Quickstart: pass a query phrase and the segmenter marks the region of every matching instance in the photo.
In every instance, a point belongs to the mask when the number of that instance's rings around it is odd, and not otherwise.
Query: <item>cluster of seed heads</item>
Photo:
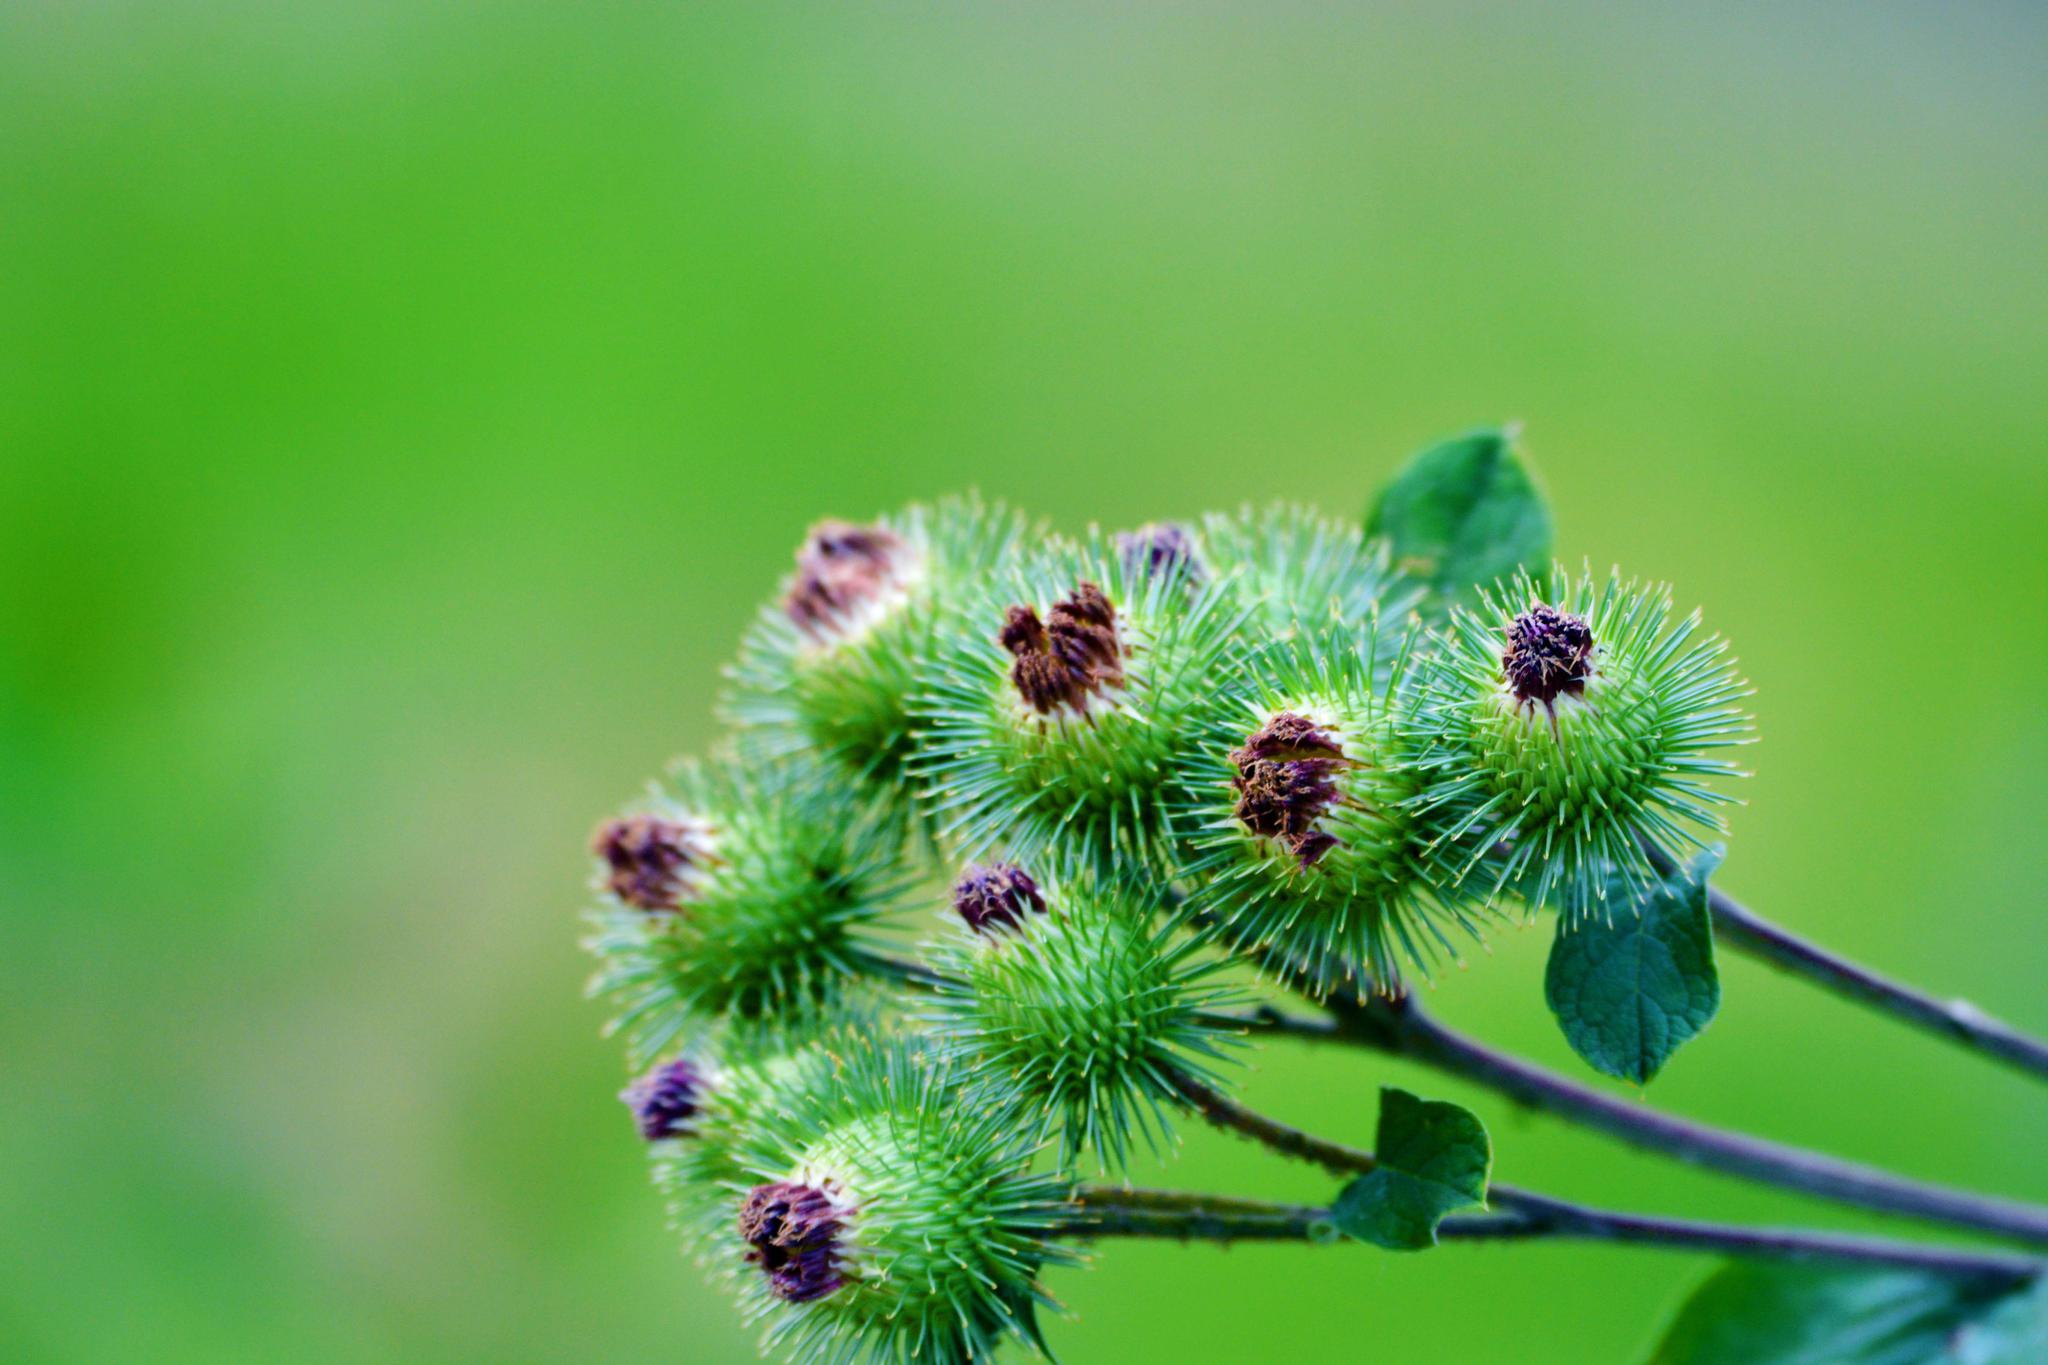
[[[646,1072],[621,1094],[713,1262],[746,1277],[775,1342],[850,1359],[980,1360],[1005,1336],[1034,1341],[1039,1268],[1055,1262],[1064,1192],[1085,1161],[1117,1173],[1146,1145],[1162,1150],[1188,1080],[1227,1084],[1215,1067],[1235,1040],[1218,1011],[1238,997],[1216,974],[1235,960],[1291,963],[1298,980],[1389,989],[1517,896],[1580,914],[1650,845],[1681,852],[1686,824],[1714,827],[1712,778],[1735,771],[1707,751],[1746,739],[1740,686],[1718,640],[1696,639],[1656,590],[1553,572],[1423,620],[1410,611],[1420,597],[1355,529],[1289,508],[1061,541],[1001,509],[956,502],[865,525],[834,521],[814,527],[735,665],[734,745],[596,833],[598,980]],[[951,923],[907,962],[882,930],[922,882]],[[1034,1171],[1034,1153],[1056,1135],[1057,1172]]]

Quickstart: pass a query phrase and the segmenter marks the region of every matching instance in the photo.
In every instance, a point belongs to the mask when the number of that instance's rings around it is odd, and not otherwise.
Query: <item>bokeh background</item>
[[[752,1344],[663,1229],[575,947],[588,827],[672,755],[707,744],[719,666],[808,523],[975,485],[1077,529],[1285,496],[1351,512],[1413,447],[1480,422],[1519,417],[1559,513],[1562,552],[1667,578],[1739,644],[1763,727],[1724,882],[1768,913],[1870,961],[2044,1029],[2048,458],[2041,403],[2048,350],[2048,19],[2028,4],[999,6],[5,2],[0,12],[0,1355],[10,1361],[742,1361]],[[1691,1257],[1563,1246],[1379,1252],[1123,1244],[1053,1284],[1074,1310],[1051,1334],[1068,1362],[1410,1358],[1577,1363],[1631,1360],[1706,1263]],[[2041,1098],[2004,1073],[1732,960],[1720,1020],[1652,1088],[1656,1104],[1936,1177],[2048,1199]],[[1503,1179],[1657,1211],[1858,1225],[1835,1211],[1656,1162],[1395,1063],[1273,1048],[1258,1056],[1250,1093],[1278,1114],[1363,1137],[1382,1080],[1468,1101],[1492,1124]],[[1505,933],[1433,995],[1451,1021],[1572,1066],[1540,1003],[1541,930]],[[1321,1180],[1199,1131],[1159,1181],[1312,1199]]]

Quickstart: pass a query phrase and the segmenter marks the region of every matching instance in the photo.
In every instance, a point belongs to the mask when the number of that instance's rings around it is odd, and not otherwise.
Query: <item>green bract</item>
[[[1733,800],[1706,781],[1740,771],[1710,752],[1749,740],[1753,724],[1737,703],[1748,694],[1720,637],[1700,634],[1698,613],[1672,624],[1669,590],[1610,578],[1603,584],[1556,570],[1543,585],[1526,578],[1482,596],[1478,609],[1455,611],[1427,675],[1413,730],[1432,780],[1428,799],[1443,879],[1456,884],[1477,875],[1486,896],[1511,887],[1533,905],[1553,901],[1574,917],[1604,903],[1611,874],[1638,888],[1652,878],[1645,846],[1657,846],[1675,859],[1702,844],[1697,831],[1722,832],[1718,806]]]
[[[1215,1025],[1212,1012],[1230,1002],[1234,993],[1213,979],[1220,962],[1195,956],[1194,944],[1162,927],[1158,895],[1130,882],[1099,885],[1079,880],[1043,887],[1043,909],[983,922],[979,929],[963,928],[935,954],[943,981],[921,1019],[963,1074],[990,1078],[1026,1104],[1020,1121],[1039,1131],[1058,1129],[1065,1164],[1085,1150],[1106,1170],[1125,1166],[1134,1137],[1161,1151],[1168,1133],[1164,1113],[1176,1101],[1175,1074],[1205,1077],[1221,1043],[1235,1035]]]
[[[1036,1278],[1042,1265],[1070,1259],[1049,1241],[1068,1218],[1070,1187],[1057,1177],[1030,1172],[1036,1135],[1016,1125],[1014,1105],[961,1103],[971,1081],[912,1040],[885,1037],[849,1039],[805,1067],[829,1063],[806,1093],[756,1123],[745,1161],[755,1182],[722,1240],[724,1254],[743,1266],[745,1311],[766,1323],[765,1343],[791,1359],[937,1363],[985,1361],[1008,1336],[1041,1346],[1035,1311],[1046,1300]],[[813,1202],[808,1228],[797,1225],[801,1201]]]
[[[625,1032],[636,1060],[664,1053],[686,1032],[721,1018],[770,1032],[804,1025],[842,1004],[851,988],[873,965],[863,931],[895,906],[907,876],[896,842],[844,795],[842,783],[813,765],[795,762],[741,764],[727,761],[679,766],[671,789],[654,793],[644,811],[601,829],[598,845],[610,871],[606,900],[593,915],[595,931],[585,944],[600,960],[590,990],[616,1003],[612,1029]]]
[[[1153,572],[1143,558],[1128,558],[1097,536],[1084,546],[1059,542],[993,582],[971,610],[971,627],[947,636],[922,683],[915,709],[926,731],[912,770],[940,834],[969,858],[1000,847],[1031,867],[1109,875],[1121,869],[1165,866],[1168,849],[1167,810],[1161,798],[1197,710],[1222,678],[1244,613],[1225,583],[1193,581],[1185,564]]]
[[[903,821],[914,807],[903,769],[914,744],[908,705],[915,680],[946,631],[959,628],[958,609],[994,569],[1012,559],[1028,531],[1022,515],[970,498],[912,506],[868,526],[826,521],[813,528],[797,555],[797,568],[776,600],[765,605],[743,640],[739,657],[727,672],[734,685],[723,709],[740,726],[746,749],[765,754],[813,753],[843,771],[864,799]]]
[[[1257,512],[1247,507],[1234,514],[1211,513],[1202,518],[1194,553],[1217,576],[1233,579],[1238,597],[1255,606],[1258,621],[1265,630],[1284,633],[1297,625],[1313,627],[1335,621],[1355,625],[1402,616],[1420,600],[1420,588],[1391,568],[1386,542],[1367,539],[1356,524],[1339,521],[1299,505],[1277,504]]]
[[[1190,888],[1186,917],[1239,946],[1278,956],[1325,991],[1346,983],[1392,989],[1402,958],[1422,968],[1442,952],[1457,953],[1447,929],[1476,933],[1470,916],[1457,900],[1432,894],[1426,828],[1416,810],[1426,787],[1403,724],[1403,689],[1417,632],[1411,624],[1384,634],[1370,626],[1326,627],[1266,646],[1247,661],[1240,683],[1209,706],[1183,769],[1189,849],[1183,875]]]

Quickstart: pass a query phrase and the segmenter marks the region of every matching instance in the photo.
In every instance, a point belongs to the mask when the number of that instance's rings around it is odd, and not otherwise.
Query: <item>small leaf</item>
[[[1377,1168],[1346,1185],[1332,1208],[1338,1228],[1350,1236],[1393,1250],[1420,1250],[1436,1244],[1436,1226],[1449,1211],[1484,1204],[1491,1149],[1485,1129],[1474,1115],[1453,1103],[1425,1101],[1395,1088],[1382,1088],[1376,1146]]]
[[[1609,899],[1609,919],[1560,917],[1544,980],[1546,1000],[1573,1049],[1597,1071],[1639,1084],[1647,1083],[1682,1044],[1703,1030],[1716,1014],[1720,997],[1706,881],[1720,854],[1702,853],[1690,870],[1659,880],[1630,902],[1626,888]]]
[[[1706,1279],[1682,1306],[1647,1365],[1985,1365],[2016,1365],[2048,1359],[2048,1280],[2020,1286],[2009,1280],[1944,1276],[1911,1272],[1737,1263],[1729,1264]]]
[[[1553,532],[1550,510],[1516,447],[1517,428],[1479,430],[1429,447],[1414,457],[1380,495],[1368,518],[1367,533],[1388,538],[1397,567],[1430,585],[1438,608],[1473,598],[1475,586],[1510,577],[1520,568],[1537,574],[1549,567]]]

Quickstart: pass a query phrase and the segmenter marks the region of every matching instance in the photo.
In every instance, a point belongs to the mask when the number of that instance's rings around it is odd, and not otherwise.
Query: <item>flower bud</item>
[[[737,1221],[740,1238],[752,1248],[746,1255],[746,1262],[760,1267],[775,1297],[789,1303],[806,1303],[834,1292],[845,1283],[839,1269],[840,1208],[826,1191],[804,1184],[780,1182],[754,1186],[741,1206]]]
[[[667,1138],[690,1135],[689,1122],[698,1111],[706,1079],[700,1067],[687,1059],[677,1059],[654,1068],[621,1092],[619,1097],[631,1110],[642,1137],[651,1142]]]
[[[953,908],[974,932],[992,938],[1002,931],[1020,928],[1027,913],[1043,913],[1047,906],[1037,884],[1021,867],[1006,862],[970,866],[955,883],[952,892]]]
[[[1398,731],[1412,632],[1389,634],[1334,622],[1267,645],[1246,662],[1241,686],[1215,698],[1183,769],[1184,824],[1195,832],[1179,875],[1191,884],[1188,917],[1233,945],[1277,955],[1325,992],[1345,983],[1393,989],[1406,962],[1426,971],[1437,954],[1456,951],[1445,927],[1473,928],[1464,914],[1434,897],[1428,876],[1427,847],[1415,808],[1424,781]]]
[[[721,712],[738,726],[741,750],[771,755],[812,754],[840,773],[854,793],[881,812],[899,837],[918,827],[919,815],[905,768],[917,745],[909,707],[917,680],[943,642],[957,632],[982,628],[966,616],[966,605],[995,570],[1012,562],[1027,533],[1023,519],[1014,512],[968,499],[912,506],[870,525],[831,520],[813,528],[796,554],[796,568],[778,599],[763,606],[728,672],[734,686],[721,703]]]
[[[1190,585],[1199,585],[1206,577],[1202,563],[1196,553],[1193,537],[1187,527],[1178,523],[1147,523],[1136,530],[1116,534],[1115,544],[1127,576],[1136,579],[1159,577],[1180,573]]]
[[[1398,623],[1420,601],[1421,587],[1393,570],[1385,543],[1367,540],[1356,524],[1331,518],[1304,507],[1280,504],[1260,510],[1245,509],[1234,515],[1213,513],[1202,519],[1200,537],[1206,563],[1216,577],[1230,579],[1231,591],[1269,631],[1280,633],[1338,623],[1360,628],[1379,620]]]
[[[960,941],[938,948],[942,980],[925,1017],[947,1058],[968,1074],[1005,1075],[1032,1108],[1060,1126],[1067,1160],[1086,1150],[1107,1170],[1124,1166],[1134,1140],[1157,1148],[1166,1136],[1163,1118],[1175,1098],[1165,1079],[1178,1072],[1200,1072],[1225,1036],[1206,1021],[1232,997],[1213,977],[1221,962],[1196,956],[1194,942],[1154,927],[1161,908],[1155,895],[1134,883],[1100,887],[1076,880],[1049,888],[1043,909],[1005,932],[1000,951],[984,950],[981,941]]]
[[[616,823],[627,832],[706,828],[717,830],[715,875],[700,876],[695,862],[668,872],[681,894],[663,894],[660,905],[682,904],[686,913],[654,915],[603,907],[593,917],[598,931],[586,942],[601,964],[591,990],[616,1000],[637,1059],[652,1059],[716,1019],[777,1033],[842,1004],[873,957],[863,944],[874,923],[892,913],[907,878],[902,842],[845,795],[843,778],[809,761],[724,761],[679,766],[674,791],[660,798],[665,810],[692,814]],[[667,867],[673,840],[623,838],[606,842],[658,850],[658,867]],[[653,856],[628,861],[634,874]]]
[[[1038,1341],[1032,1308],[1042,1293],[1035,1279],[1042,1264],[1066,1258],[1050,1239],[1066,1215],[1067,1184],[1031,1170],[1037,1142],[1009,1097],[984,1079],[953,1070],[922,1042],[869,1027],[822,1043],[821,1065],[799,1064],[800,1087],[782,1087],[772,1111],[760,1115],[742,1159],[759,1181],[733,1206],[718,1240],[751,1285],[744,1298],[749,1317],[766,1318],[765,1344],[792,1360],[978,1361],[989,1359],[1006,1336]]]
[[[977,609],[983,630],[951,638],[921,680],[914,707],[920,726],[920,748],[910,764],[924,809],[955,851],[970,859],[1000,853],[1040,872],[1109,874],[1138,865],[1164,871],[1173,838],[1163,797],[1191,720],[1228,675],[1244,610],[1217,583],[1195,589],[1181,576],[1130,572],[1107,537],[1080,545],[1058,542],[987,588]]]
[[[914,555],[909,546],[886,525],[863,526],[841,521],[825,521],[812,528],[797,556],[797,574],[784,598],[784,610],[797,628],[818,641],[851,631],[878,614],[892,594],[900,591]]]
[[[591,850],[606,864],[604,887],[624,904],[649,912],[674,911],[697,889],[714,852],[709,827],[700,821],[663,819],[643,814],[604,822],[593,837]]]
[[[1084,580],[1070,596],[1056,602],[1044,622],[1030,606],[1009,607],[998,640],[1015,659],[1010,677],[1019,697],[1042,716],[1063,709],[1085,713],[1090,698],[1122,685],[1125,649],[1117,631],[1115,611],[1100,587]]]
[[[1589,574],[1572,579],[1559,570],[1541,584],[1523,577],[1504,594],[1484,593],[1477,608],[1455,612],[1411,714],[1420,763],[1430,772],[1429,797],[1438,880],[1455,885],[1484,866],[1480,892],[1490,898],[1511,887],[1532,905],[1554,903],[1572,917],[1597,911],[1613,886],[1641,886],[1652,874],[1644,846],[1653,844],[1678,861],[1702,841],[1696,831],[1723,832],[1717,807],[1733,799],[1705,783],[1739,771],[1711,751],[1749,741],[1752,723],[1737,703],[1747,693],[1720,638],[1700,635],[1698,615],[1673,623],[1669,591],[1612,578],[1598,586]]]

